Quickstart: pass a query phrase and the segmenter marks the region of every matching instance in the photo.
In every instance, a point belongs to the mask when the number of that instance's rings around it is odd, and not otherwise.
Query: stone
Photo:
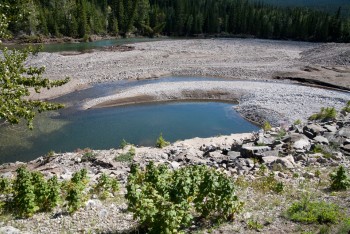
[[[293,144],[293,148],[296,149],[302,149],[300,150],[304,149],[309,150],[311,146],[311,144],[308,139],[300,139],[296,141]]]
[[[279,150],[270,150],[272,151],[267,151],[262,153],[263,158],[264,157],[269,156],[273,156],[278,157],[280,152]]]
[[[233,160],[241,156],[241,153],[239,152],[233,151],[229,151],[227,155],[230,160]]]
[[[305,135],[310,133],[312,134],[311,138],[316,137],[318,135],[319,135],[324,132],[327,131],[326,129],[321,126],[320,126],[316,124],[310,124],[306,126],[303,129]]]
[[[4,227],[0,227],[0,234],[21,234],[22,232],[18,229],[11,226],[6,226]]]
[[[337,126],[333,125],[325,125],[324,128],[330,132],[336,132],[337,130]]]
[[[315,142],[320,144],[324,144],[328,145],[329,143],[328,139],[322,136],[316,136],[314,139]]]
[[[266,164],[270,164],[278,159],[278,157],[274,156],[267,156],[262,158],[262,162]]]
[[[342,137],[350,138],[350,127],[344,127],[340,129],[337,134],[338,135]]]
[[[334,152],[332,155],[332,159],[336,160],[337,161],[341,161],[343,158],[343,154],[340,152]]]
[[[291,156],[282,157],[284,158],[271,156],[263,157],[262,159],[265,164],[271,168],[273,168],[277,170],[279,170],[280,169],[276,169],[276,164],[280,164],[283,168],[292,169],[295,167],[295,162],[293,156],[289,155]]]
[[[348,153],[350,153],[350,144],[346,145],[341,146],[341,149]]]
[[[307,157],[305,155],[301,154],[296,156],[295,157],[295,161],[307,161]]]
[[[242,157],[247,158],[259,156],[261,157],[261,154],[264,152],[269,151],[272,149],[268,146],[243,146],[240,152],[242,156]]]
[[[180,166],[181,164],[175,161],[174,161],[170,163],[171,167],[175,170],[177,170]]]

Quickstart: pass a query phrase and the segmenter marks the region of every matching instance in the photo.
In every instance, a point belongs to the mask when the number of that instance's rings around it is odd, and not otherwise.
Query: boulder
[[[246,158],[255,157],[261,157],[263,152],[269,151],[272,149],[268,146],[248,146],[244,145],[241,150],[240,152],[242,156],[242,157]]]
[[[337,130],[337,126],[335,125],[325,125],[324,128],[330,132],[336,132]]]
[[[295,168],[295,162],[293,156],[289,155],[290,156],[283,157],[279,157],[271,156],[263,157],[262,160],[268,167],[272,168],[276,168],[276,164],[278,164],[282,166],[282,168],[291,169]]]
[[[18,229],[11,226],[7,226],[3,227],[0,227],[0,233],[3,234],[3,233],[6,234],[21,234],[22,232]]]
[[[302,138],[300,138],[300,139],[294,142],[292,146],[294,147],[292,148],[299,150],[297,149],[302,150],[304,149],[309,150],[311,146],[311,144],[308,139]]]
[[[181,164],[175,161],[174,161],[170,163],[171,167],[175,170],[177,170],[180,166]]]
[[[322,136],[316,136],[314,139],[315,142],[320,144],[324,144],[328,145],[329,143],[328,139]]]
[[[342,136],[340,137],[350,138],[350,127],[343,127],[345,128],[341,128],[337,133],[337,135]]]
[[[326,129],[319,125],[315,124],[312,124],[305,126],[303,129],[304,134],[310,138],[313,138],[317,136],[318,135],[322,135],[320,134],[328,130],[326,130]],[[311,132],[311,136],[310,134]]]

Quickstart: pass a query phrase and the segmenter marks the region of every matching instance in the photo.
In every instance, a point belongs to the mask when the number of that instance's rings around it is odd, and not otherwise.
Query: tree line
[[[107,35],[105,34],[126,36],[132,34],[152,37],[159,34],[173,36],[193,36],[203,34],[235,35],[274,39],[288,39],[308,41],[325,41],[350,42],[350,19],[342,17],[340,8],[332,14],[300,7],[290,8],[283,8],[265,4],[261,2],[255,2],[244,0],[4,0],[3,6],[1,10],[12,17],[8,28],[13,35],[41,35],[55,37],[66,36],[76,38],[86,38],[90,34]]]

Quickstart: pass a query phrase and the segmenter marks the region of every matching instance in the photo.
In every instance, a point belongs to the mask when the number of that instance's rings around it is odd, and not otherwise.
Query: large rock
[[[324,144],[328,145],[329,143],[328,139],[322,136],[316,136],[314,139],[315,142],[320,144]]]
[[[268,146],[250,146],[244,145],[241,150],[240,152],[242,157],[246,158],[255,157],[261,157],[263,152],[269,151],[272,149]]]
[[[263,157],[262,160],[268,167],[273,168],[276,166],[274,165],[278,165],[278,164],[282,166],[282,168],[288,169],[292,169],[295,168],[295,162],[293,156],[289,155],[290,156],[283,157],[279,157],[271,156]]]
[[[327,131],[326,129],[321,126],[320,126],[316,124],[312,124],[305,126],[303,129],[304,134],[310,138],[313,138],[317,136],[317,135],[321,135],[323,132]]]
[[[342,137],[350,138],[350,127],[343,127],[345,128],[341,128],[338,132],[337,134]]]
[[[22,232],[18,229],[11,226],[6,226],[4,227],[0,227],[0,234],[21,234]]]

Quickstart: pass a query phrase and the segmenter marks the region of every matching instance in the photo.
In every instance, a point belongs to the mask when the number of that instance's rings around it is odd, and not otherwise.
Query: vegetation
[[[164,164],[157,167],[152,163],[149,163],[144,171],[140,170],[137,166],[133,165],[128,180],[126,197],[128,201],[128,210],[134,213],[134,218],[139,219],[141,224],[151,233],[178,233],[183,228],[188,227],[193,219],[193,215],[196,214],[203,218],[209,218],[213,217],[231,220],[234,216],[241,208],[242,204],[238,199],[234,192],[234,186],[231,180],[222,173],[204,166],[190,166],[182,168],[176,171],[171,171]]]
[[[315,145],[312,151],[315,153],[319,153],[323,154],[324,157],[329,159],[330,158],[332,157],[332,149],[329,148],[329,146],[327,146],[320,144],[316,144],[318,145]]]
[[[110,194],[112,194],[119,190],[119,184],[117,180],[110,177],[104,173],[102,173],[98,180],[96,185],[94,187],[94,193],[97,194],[100,199],[104,200],[110,196]]]
[[[294,125],[301,125],[302,123],[303,122],[299,119],[297,119],[294,123]]]
[[[269,175],[265,176],[264,174],[267,169],[265,165],[265,167],[260,167],[259,170],[259,174],[264,176],[258,178],[252,182],[252,187],[256,190],[260,191],[264,193],[270,192],[281,193],[284,191],[284,186],[283,182],[278,181],[275,177],[274,173],[272,171]]]
[[[135,153],[135,148],[132,146],[131,146],[127,153],[121,154],[115,157],[115,161],[120,162],[132,162],[133,158],[135,157],[136,151]]]
[[[42,36],[53,36],[58,37],[65,36],[88,39],[89,35],[94,34],[102,35],[106,34],[126,36],[130,33],[148,36],[154,36],[158,34],[181,36],[204,34],[245,35],[262,38],[283,39],[291,39],[311,41],[335,41],[350,42],[350,19],[343,16],[341,8],[330,13],[299,7],[291,8],[285,8],[268,5],[259,1],[237,0],[223,0],[219,1],[207,0],[178,0],[170,1],[148,0],[69,0],[65,1],[51,0],[17,1],[3,0],[3,7],[0,7],[0,15],[5,12],[14,19],[8,23],[9,31],[17,37],[21,31],[27,35],[24,39],[38,42],[42,41]]]
[[[331,203],[312,201],[309,198],[305,197],[302,200],[294,203],[288,208],[287,213],[288,218],[294,221],[306,223],[317,223],[321,224],[326,223],[335,223],[339,222],[342,216],[340,209],[337,205]]]
[[[156,142],[156,147],[159,148],[163,148],[169,145],[171,143],[167,141],[163,138],[162,133],[161,133]]]
[[[270,123],[266,121],[265,123],[264,121],[263,127],[262,127],[264,131],[269,131],[273,128],[272,127]]]
[[[349,100],[346,104],[346,105],[342,110],[346,112],[350,113],[350,102]]]
[[[19,217],[30,217],[37,212],[47,212],[51,211],[62,203],[66,207],[68,212],[72,213],[78,210],[84,203],[89,196],[87,190],[88,182],[87,171],[83,169],[73,174],[71,180],[60,183],[55,175],[47,180],[42,173],[34,171],[32,172],[28,171],[24,166],[17,169],[17,177],[12,181],[4,178],[0,178],[0,193],[5,196],[0,197],[0,210],[2,213],[7,212],[11,212]],[[119,190],[119,184],[116,180],[111,178],[104,174],[102,174],[95,185],[93,185],[91,191],[98,195],[102,199],[108,198],[109,194],[114,193]]]
[[[324,108],[321,108],[320,112],[312,115],[309,118],[309,120],[316,120],[325,121],[334,120],[336,118],[337,114],[337,112],[335,108],[333,107],[328,107]]]
[[[331,184],[331,189],[336,191],[343,190],[348,190],[346,189],[350,188],[350,179],[346,172],[345,168],[342,165],[338,167],[337,171],[334,172],[330,174]]]
[[[61,86],[69,81],[69,77],[63,80],[51,81],[42,77],[45,70],[44,67],[38,68],[24,65],[28,57],[34,51],[29,49],[24,51],[13,50],[10,52],[6,49],[2,50],[4,56],[0,58],[0,119],[6,121],[11,124],[18,124],[21,119],[25,119],[29,128],[33,129],[33,120],[37,112],[41,113],[42,111],[56,110],[63,107],[63,105],[59,104],[42,101],[28,99],[28,96],[31,94],[30,89],[32,89],[39,94],[41,88],[45,88],[49,89],[53,87]]]

